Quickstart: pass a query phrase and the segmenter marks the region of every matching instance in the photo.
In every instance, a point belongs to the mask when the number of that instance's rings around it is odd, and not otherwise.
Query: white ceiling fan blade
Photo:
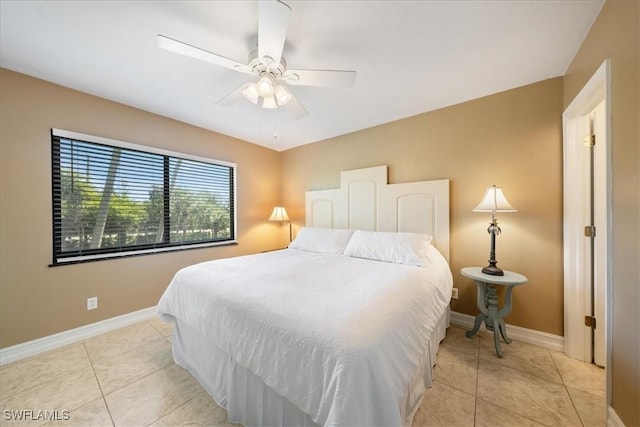
[[[252,84],[249,82],[244,84],[230,93],[226,95],[217,101],[216,101],[215,105],[223,107],[229,107],[233,105],[244,98],[243,91]]]
[[[296,96],[291,95],[291,99],[283,106],[294,118],[299,119],[306,117],[309,113],[304,107],[295,97]]]
[[[347,87],[352,87],[355,83],[357,75],[357,71],[331,70],[303,70],[287,69],[281,78],[283,80],[292,85],[311,86],[324,86]]]
[[[258,0],[259,9],[258,20],[259,18],[258,33],[258,54],[260,58],[267,56],[273,59],[275,64],[279,64],[282,54],[286,37],[291,9],[288,5],[275,0]]]
[[[231,69],[249,74],[252,74],[251,69],[246,65],[237,62],[222,56],[205,50],[170,38],[162,35],[157,35],[158,46],[169,51],[200,60],[211,63],[215,65]]]

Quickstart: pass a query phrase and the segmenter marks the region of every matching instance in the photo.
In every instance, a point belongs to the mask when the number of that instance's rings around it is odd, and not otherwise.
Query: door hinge
[[[596,140],[596,136],[594,133],[593,135],[587,136],[585,137],[583,142],[584,142],[585,147],[591,147],[595,146]]]
[[[594,226],[585,226],[584,229],[584,235],[587,237],[595,237],[596,235],[596,227]]]
[[[585,326],[591,327],[592,329],[596,329],[596,318],[593,316],[585,316]]]

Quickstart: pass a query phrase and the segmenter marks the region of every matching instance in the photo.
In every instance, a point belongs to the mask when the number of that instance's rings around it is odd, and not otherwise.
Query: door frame
[[[582,156],[584,134],[582,126],[583,118],[604,101],[605,105],[606,141],[596,141],[596,144],[605,143],[605,153],[602,166],[606,171],[606,206],[605,216],[606,230],[597,230],[597,236],[605,241],[605,324],[606,364],[611,367],[611,331],[612,273],[611,216],[611,120],[611,82],[610,59],[606,59],[600,66],[563,113],[563,185],[564,279],[564,351],[567,356],[584,361],[591,362],[591,335],[589,330],[584,324],[585,308],[590,307],[591,297],[585,286],[584,241],[584,228],[588,223],[583,205],[583,199],[585,184],[584,164],[581,160]],[[608,368],[607,373],[607,396],[610,395],[610,377]]]

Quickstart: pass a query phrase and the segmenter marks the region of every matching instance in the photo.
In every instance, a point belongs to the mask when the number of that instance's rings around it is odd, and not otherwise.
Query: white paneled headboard
[[[387,165],[341,172],[341,185],[339,189],[307,191],[305,200],[306,227],[356,229],[378,231],[420,232],[429,234],[434,237],[433,243],[449,262],[449,180],[444,179],[440,180],[393,184],[387,184]]]

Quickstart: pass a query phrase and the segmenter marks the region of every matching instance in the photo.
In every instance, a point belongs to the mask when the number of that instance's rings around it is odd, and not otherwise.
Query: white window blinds
[[[52,130],[53,264],[82,261],[184,248],[235,243],[235,164],[206,159],[63,131]]]

